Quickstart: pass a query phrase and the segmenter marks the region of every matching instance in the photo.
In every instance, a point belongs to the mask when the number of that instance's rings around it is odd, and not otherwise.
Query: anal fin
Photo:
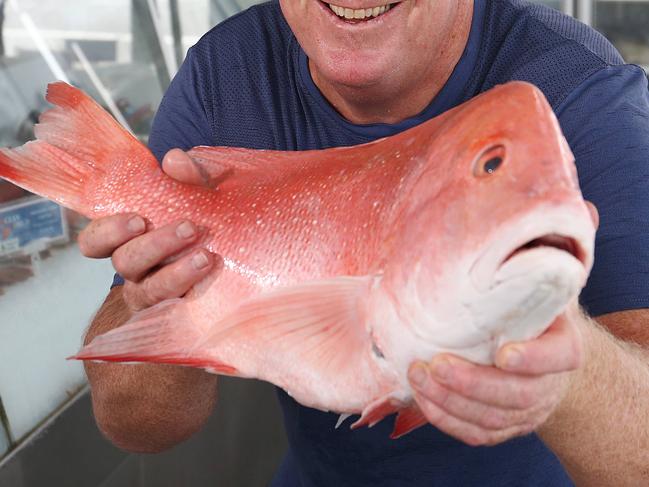
[[[371,403],[364,409],[360,418],[356,422],[351,425],[351,429],[356,429],[365,426],[372,427],[389,415],[398,411],[403,407],[403,403],[392,395],[388,395],[377,400]]]
[[[352,425],[350,429],[356,429],[365,426],[372,427],[389,415],[396,412],[398,413],[395,421],[394,429],[390,437],[392,439],[397,439],[426,424],[427,420],[416,403],[413,403],[407,406],[399,399],[393,395],[389,395],[375,401],[366,407],[362,414],[361,418]]]
[[[390,436],[391,439],[396,439],[401,437],[427,423],[428,421],[423,414],[421,410],[415,402],[412,405],[404,409],[400,410],[395,422],[394,430]]]

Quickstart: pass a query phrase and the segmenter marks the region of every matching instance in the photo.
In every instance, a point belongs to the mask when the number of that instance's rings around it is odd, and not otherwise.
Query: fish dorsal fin
[[[322,150],[290,151],[284,151],[230,147],[220,147],[198,146],[191,149],[187,153],[196,163],[201,174],[210,186],[215,186],[225,180],[233,177],[242,178],[254,176],[256,178],[271,178],[278,175],[285,175],[294,171],[307,170],[312,169],[322,164],[332,164],[335,160],[344,165],[348,165],[353,161],[361,161],[365,158],[359,152],[376,150],[375,142],[359,147],[341,147]]]
[[[365,327],[364,304],[375,277],[342,277],[304,283],[263,294],[255,297],[215,324],[207,335],[197,335],[198,325],[191,321],[189,310],[182,300],[135,315],[130,323],[98,337],[78,353],[74,358],[86,360],[155,362],[201,367],[211,372],[263,379],[280,386],[307,406],[334,409],[339,405],[343,408],[350,397],[375,394],[375,381],[369,361],[371,340]]]
[[[194,161],[204,180],[207,181],[209,186],[216,186],[229,177],[235,174],[239,175],[254,172],[258,169],[265,155],[264,151],[240,148],[228,147],[217,147],[199,146],[191,149],[187,153]]]

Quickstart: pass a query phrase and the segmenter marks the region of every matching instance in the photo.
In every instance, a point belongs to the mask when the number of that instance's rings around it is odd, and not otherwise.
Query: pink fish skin
[[[86,95],[62,82],[50,85],[47,98],[56,107],[42,115],[35,141],[17,149],[0,149],[0,176],[93,218],[124,212],[138,212],[158,227],[183,217],[205,229],[200,245],[224,256],[225,268],[202,281],[185,298],[167,301],[139,314],[127,324],[97,338],[73,358],[85,360],[169,363],[203,368],[214,373],[258,378],[277,384],[306,406],[347,414],[363,414],[353,426],[371,425],[398,411],[393,437],[402,435],[426,422],[412,399],[406,371],[413,360],[428,360],[440,352],[451,352],[480,363],[492,364],[495,351],[505,342],[537,337],[582,289],[592,265],[595,229],[579,189],[573,156],[542,93],[530,84],[516,82],[498,87],[426,123],[392,137],[359,146],[302,152],[199,147],[191,151],[218,184],[212,189],[184,185],[164,175],[153,155]]]

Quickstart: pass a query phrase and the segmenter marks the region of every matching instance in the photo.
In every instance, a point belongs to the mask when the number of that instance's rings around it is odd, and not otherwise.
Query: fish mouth
[[[526,273],[531,271],[530,264],[541,271],[548,260],[559,258],[568,266],[577,266],[583,269],[585,276],[591,270],[593,259],[595,228],[585,206],[567,210],[550,206],[543,206],[519,219],[515,220],[491,236],[490,241],[475,258],[469,272],[473,288],[479,292],[486,292],[498,285],[505,277],[522,272]]]
[[[516,256],[528,251],[541,248],[553,248],[570,254],[581,263],[584,267],[587,265],[586,252],[575,238],[568,236],[551,233],[532,239],[510,252],[497,268],[500,268]]]

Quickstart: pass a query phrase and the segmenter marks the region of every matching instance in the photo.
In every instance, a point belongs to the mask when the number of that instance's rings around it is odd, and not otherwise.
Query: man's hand
[[[576,301],[536,340],[505,345],[498,352],[495,366],[479,366],[452,355],[445,354],[435,357],[429,365],[421,362],[412,365],[409,372],[410,381],[416,393],[415,400],[430,423],[446,433],[472,446],[498,444],[511,438],[532,432],[545,422],[559,404],[567,392],[574,372],[581,366],[583,359],[583,340],[578,324],[580,314]]]
[[[137,214],[119,214],[94,220],[79,234],[79,246],[85,256],[95,258],[111,257],[115,269],[125,280],[123,295],[124,300],[131,312],[139,311],[164,300],[182,296],[194,285],[205,277],[213,268],[217,260],[214,255],[203,249],[197,249],[174,260],[173,258],[195,243],[199,236],[199,229],[191,222],[181,220],[154,230],[148,230],[146,221]],[[204,180],[199,169],[185,153],[179,150],[172,150],[164,158],[163,169],[167,174],[176,179],[190,184],[203,185]]]
[[[415,393],[415,400],[430,423],[446,433],[470,445],[494,445],[515,437],[530,433],[546,422],[565,396],[575,372],[584,362],[584,340],[579,327],[583,320],[576,298],[569,306],[565,313],[559,316],[543,335],[536,339],[526,342],[505,344],[497,353],[495,366],[480,366],[449,354],[441,354],[433,359],[430,364],[419,362],[412,364],[409,371],[409,378]],[[587,200],[586,205],[595,228],[599,227],[599,215],[595,206]]]

